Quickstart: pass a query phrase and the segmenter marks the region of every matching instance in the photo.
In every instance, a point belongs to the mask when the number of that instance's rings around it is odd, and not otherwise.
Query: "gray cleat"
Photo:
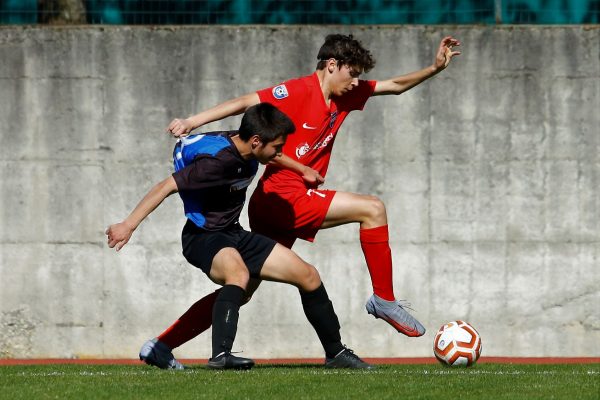
[[[410,337],[418,337],[423,335],[426,331],[422,324],[409,314],[399,302],[395,301],[386,301],[373,294],[366,303],[366,308],[367,312],[377,318],[381,318],[382,319],[391,325],[399,332]]]
[[[176,360],[169,347],[165,344],[156,338],[154,338],[144,343],[140,350],[139,358],[147,364],[163,369],[171,369],[180,370],[185,369],[185,366]]]

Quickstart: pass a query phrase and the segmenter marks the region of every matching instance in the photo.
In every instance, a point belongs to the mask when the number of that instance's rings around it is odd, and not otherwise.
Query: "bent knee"
[[[241,268],[237,268],[228,275],[225,280],[225,283],[239,286],[246,290],[250,277],[248,269],[244,266]]]
[[[248,285],[250,278],[249,270],[236,250],[229,248],[224,248],[214,257],[210,272],[210,276],[216,283],[240,286],[245,289]]]
[[[312,291],[317,289],[321,285],[321,281],[320,276],[316,268],[310,264],[306,264],[305,268],[301,282],[301,288],[306,291]]]
[[[387,219],[386,213],[386,209],[385,205],[381,199],[375,196],[368,195],[364,197],[365,207],[364,211],[367,217],[372,221],[381,223]]]

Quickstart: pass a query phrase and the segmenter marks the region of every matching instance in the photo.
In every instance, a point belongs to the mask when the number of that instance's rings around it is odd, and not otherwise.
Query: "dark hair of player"
[[[254,135],[258,135],[261,141],[266,144],[276,139],[281,136],[286,136],[295,132],[295,128],[294,124],[288,116],[274,106],[268,103],[260,103],[247,109],[242,119],[239,131],[239,136],[243,141],[247,141]]]
[[[321,70],[325,68],[327,60],[333,58],[337,60],[338,67],[344,65],[361,68],[365,72],[369,72],[375,65],[375,60],[367,49],[365,49],[359,41],[354,39],[352,35],[331,34],[325,37],[325,42],[320,49],[317,56],[318,61],[317,70]]]

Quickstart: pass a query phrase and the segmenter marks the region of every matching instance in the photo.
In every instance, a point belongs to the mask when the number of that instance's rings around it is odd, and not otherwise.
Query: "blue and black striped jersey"
[[[225,229],[237,223],[246,198],[246,191],[258,169],[258,162],[254,160],[244,160],[230,137],[237,135],[237,131],[226,132],[213,132],[185,137],[178,140],[174,148],[173,159],[175,170],[173,176],[176,182],[180,196],[183,201],[185,214],[196,226],[208,231],[217,231]]]

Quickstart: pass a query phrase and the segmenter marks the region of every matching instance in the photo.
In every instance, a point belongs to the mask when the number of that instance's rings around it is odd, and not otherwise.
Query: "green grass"
[[[250,371],[209,371],[200,366],[183,371],[165,371],[144,366],[102,365],[60,365],[6,366],[0,367],[0,399],[44,399],[48,398],[73,399],[102,398],[109,399],[162,399],[166,398],[189,399],[209,398],[220,399],[388,399],[449,399],[453,398],[502,399],[600,399],[600,364],[548,365],[481,364],[469,369],[452,369],[437,365],[380,365],[376,371],[371,372],[340,370],[328,370],[312,365],[259,365]]]

